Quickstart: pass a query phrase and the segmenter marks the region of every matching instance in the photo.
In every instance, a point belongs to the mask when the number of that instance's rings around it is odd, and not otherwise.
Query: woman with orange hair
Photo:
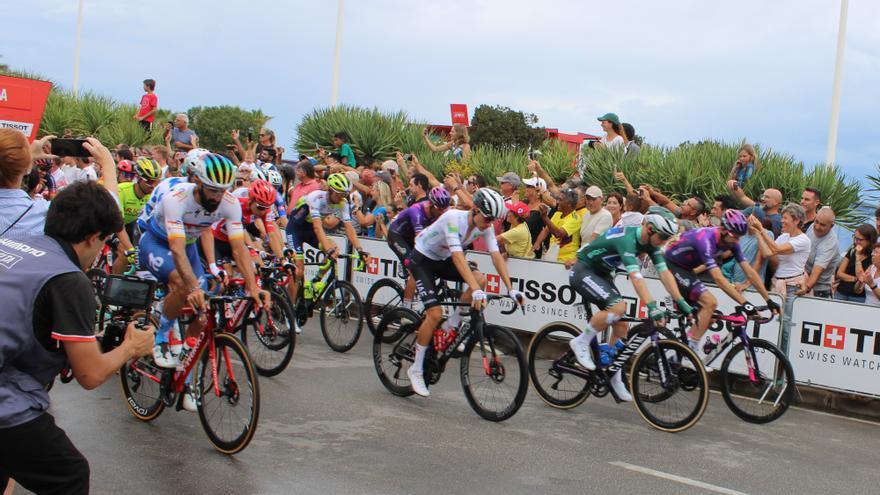
[[[34,202],[22,188],[23,179],[30,172],[32,165],[32,156],[35,151],[42,157],[42,148],[48,139],[36,140],[32,147],[28,144],[27,139],[21,132],[11,129],[0,129],[0,237],[17,237],[42,234],[49,203],[44,201]]]

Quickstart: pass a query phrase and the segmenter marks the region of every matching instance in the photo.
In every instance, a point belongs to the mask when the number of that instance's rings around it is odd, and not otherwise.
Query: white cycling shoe
[[[159,344],[155,344],[153,348],[153,358],[156,365],[163,368],[177,368],[178,362],[177,358],[170,350],[170,346],[166,343]]]
[[[183,409],[189,412],[197,412],[197,402],[195,397],[195,393],[187,386],[183,397],[182,404]]]
[[[423,373],[420,371],[416,371],[411,367],[407,369],[407,375],[411,383],[412,388],[415,393],[420,396],[425,397],[429,397],[430,393],[425,383]]]
[[[592,371],[596,369],[596,366],[593,360],[590,343],[594,335],[581,334],[581,335],[573,339],[568,343],[575,356],[579,364],[588,370]]]
[[[625,402],[632,402],[633,399],[622,379],[622,370],[618,370],[612,377],[610,381],[612,387],[615,393],[619,399]]]

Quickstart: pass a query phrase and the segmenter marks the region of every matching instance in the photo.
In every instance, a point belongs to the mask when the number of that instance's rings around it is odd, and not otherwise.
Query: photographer
[[[128,326],[124,342],[113,351],[102,354],[94,335],[96,308],[93,287],[84,272],[100,251],[107,237],[122,228],[122,217],[115,200],[102,186],[91,182],[82,182],[69,186],[57,195],[46,216],[45,235],[22,237],[18,240],[0,239],[0,248],[14,256],[15,262],[0,265],[0,297],[4,302],[4,316],[0,321],[0,445],[16,448],[0,448],[0,487],[5,486],[8,478],[12,478],[25,488],[37,493],[89,493],[89,464],[47,412],[50,402],[46,388],[65,365],[69,364],[77,381],[86,389],[94,389],[112,377],[127,360],[151,353],[154,329],[136,330],[134,322]]]

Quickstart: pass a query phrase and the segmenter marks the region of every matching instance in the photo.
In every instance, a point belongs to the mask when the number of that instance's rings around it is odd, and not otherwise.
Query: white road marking
[[[714,485],[684,477],[655,470],[648,468],[635,465],[624,462],[617,461],[615,462],[609,462],[609,464],[629,470],[676,482],[700,488],[717,493],[729,495],[748,495],[743,492],[738,491]]]

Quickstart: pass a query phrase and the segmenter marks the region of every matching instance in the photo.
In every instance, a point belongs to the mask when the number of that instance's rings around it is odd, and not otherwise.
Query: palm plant
[[[78,111],[75,117],[75,130],[84,135],[95,136],[113,121],[115,109],[119,105],[113,99],[90,92],[87,92],[80,96],[76,103],[76,107]]]

